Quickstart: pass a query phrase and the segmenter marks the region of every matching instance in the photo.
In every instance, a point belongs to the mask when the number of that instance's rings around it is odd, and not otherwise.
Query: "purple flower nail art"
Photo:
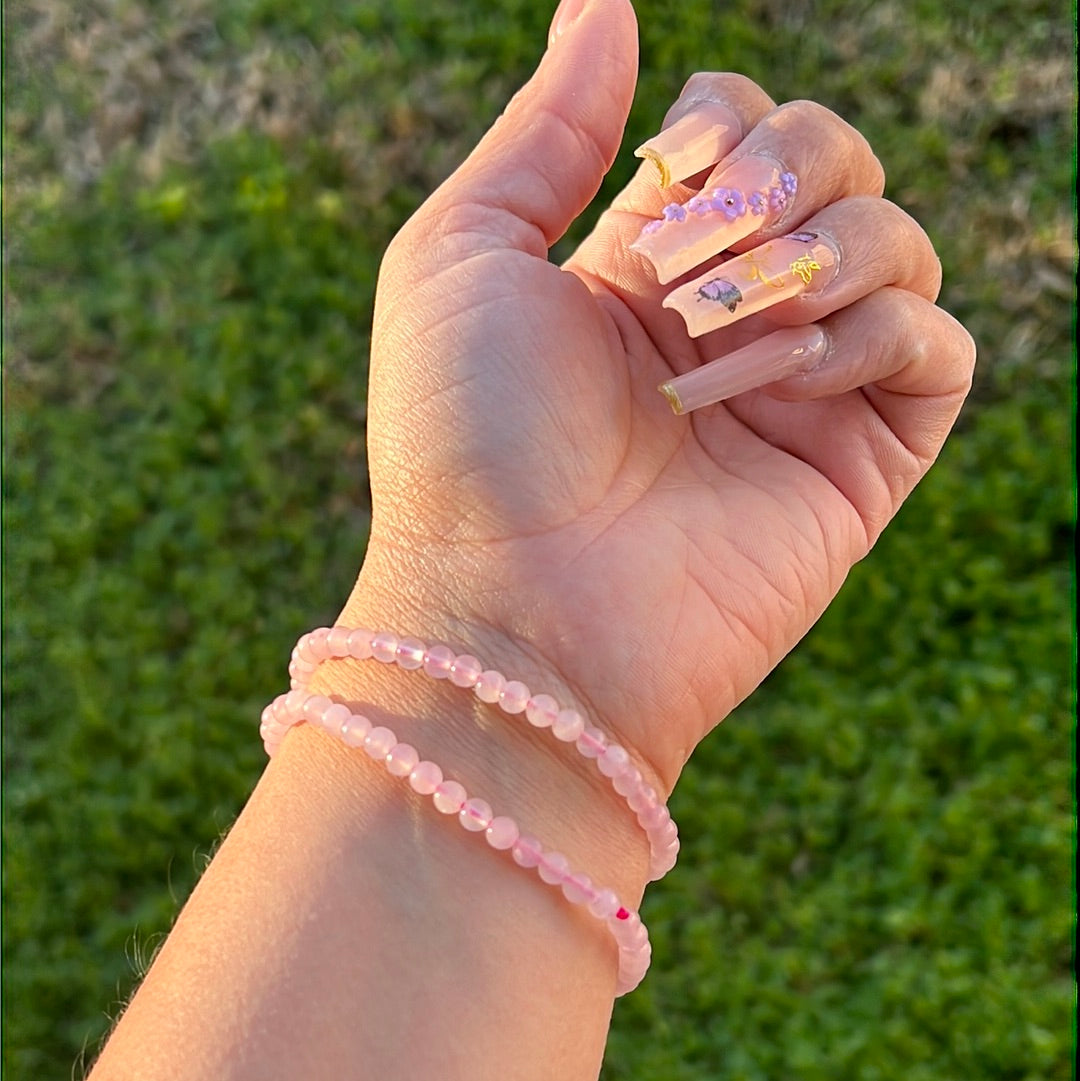
[[[756,216],[763,216],[768,207],[765,194],[761,192],[755,191],[747,198],[747,203],[751,213]]]
[[[711,208],[710,201],[707,197],[699,195],[690,199],[686,205],[686,209],[690,212],[700,216],[708,213]]]
[[[662,212],[664,220],[681,222],[686,220],[686,209],[677,203],[672,203],[664,207]]]
[[[712,192],[710,198],[710,205],[716,210],[722,213],[729,221],[733,221],[742,216],[746,213],[746,201],[741,190],[730,188],[719,188]]]
[[[796,193],[798,186],[798,180],[795,174],[788,172],[783,172],[779,178],[780,184],[783,190],[788,196],[792,196]]]
[[[768,196],[769,208],[774,212],[780,212],[787,206],[788,197],[784,190],[778,187],[774,187],[769,190]]]

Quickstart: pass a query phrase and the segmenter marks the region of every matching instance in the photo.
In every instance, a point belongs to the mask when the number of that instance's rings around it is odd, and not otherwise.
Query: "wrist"
[[[555,730],[545,731],[529,722],[520,699],[516,710],[495,703],[492,695],[473,687],[383,661],[345,656],[325,661],[302,677],[306,690],[344,704],[416,749],[422,759],[438,763],[446,779],[458,782],[473,796],[488,802],[496,815],[513,817],[524,833],[540,838],[545,847],[565,854],[573,868],[588,875],[597,885],[612,888],[626,903],[636,907],[650,875],[650,848],[660,832],[656,819],[665,820],[666,809],[653,806],[647,833],[641,803],[633,801],[625,783],[618,786],[601,770],[626,757],[613,740],[604,744],[603,762],[579,753],[579,739],[557,739]],[[428,629],[434,624],[429,614],[423,633],[428,647],[441,640],[453,643],[448,655],[469,653],[482,662],[473,672],[498,665],[519,695],[523,690],[531,705],[551,695],[579,727],[586,724],[584,743],[603,738],[565,686],[531,657],[528,650],[496,635],[471,634],[466,642]],[[353,599],[338,625],[412,633],[418,622],[396,615],[379,616]],[[362,772],[376,767],[365,753],[352,753],[352,769]],[[652,787],[650,777],[631,769],[626,776],[641,789]],[[487,672],[480,684],[501,686],[499,674]]]

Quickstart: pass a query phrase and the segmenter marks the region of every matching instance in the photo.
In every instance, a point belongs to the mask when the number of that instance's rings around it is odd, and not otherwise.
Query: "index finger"
[[[668,202],[687,198],[695,192],[694,177],[707,175],[714,165],[732,152],[764,117],[775,108],[775,103],[758,85],[744,75],[727,72],[699,72],[688,78],[679,97],[667,111],[659,134],[646,141],[635,153],[644,160],[634,177],[612,202],[610,212],[656,217]]]
[[[706,177],[713,167],[735,149],[765,116],[775,109],[775,103],[751,78],[730,72],[699,72],[691,76],[666,114],[660,134],[638,148],[644,160],[635,175],[600,218],[593,232],[566,262],[564,268],[601,281],[638,312],[653,311],[653,317],[668,318],[658,307],[665,291],[652,275],[645,273],[641,259],[627,249],[640,232],[643,220],[659,217],[667,203],[688,199],[694,192],[693,179]],[[666,170],[669,178],[683,177],[667,188],[661,185]]]

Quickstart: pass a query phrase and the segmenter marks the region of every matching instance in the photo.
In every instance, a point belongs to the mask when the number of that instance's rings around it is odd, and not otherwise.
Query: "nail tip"
[[[664,157],[647,144],[643,144],[634,151],[635,156],[646,161],[652,162],[659,174],[658,182],[660,187],[665,188],[671,186],[671,178],[670,169]]]
[[[664,265],[657,260],[646,244],[638,240],[628,245],[628,249],[641,257],[648,263],[653,270],[659,284],[667,284],[676,276],[667,272]]]
[[[686,411],[680,398],[675,388],[671,382],[664,382],[658,386],[659,392],[665,397],[675,415],[684,415]]]

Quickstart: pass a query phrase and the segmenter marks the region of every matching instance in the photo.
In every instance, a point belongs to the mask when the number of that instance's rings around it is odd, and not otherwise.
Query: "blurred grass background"
[[[172,0],[12,0],[6,6],[5,122],[4,699],[4,1077],[78,1077],[256,779],[263,761],[255,726],[299,631],[334,617],[362,555],[368,515],[363,451],[367,338],[379,254],[405,217],[464,155],[538,59],[553,5],[521,0]],[[941,3],[937,0],[639,0],[643,73],[626,140],[600,201],[626,182],[635,145],[654,131],[689,72],[738,69],[781,100],[813,96],[864,131],[887,166],[890,195],[926,226],[945,262],[944,303],[978,338],[977,386],[942,460],[806,641],[697,754],[672,801],[686,841],[680,865],[646,900],[658,960],[641,991],[617,1005],[605,1080],[1037,1081],[1070,1077],[1072,1060],[1073,736],[1073,23],[1065,5],[1035,0]],[[587,214],[555,258],[590,227]]]

